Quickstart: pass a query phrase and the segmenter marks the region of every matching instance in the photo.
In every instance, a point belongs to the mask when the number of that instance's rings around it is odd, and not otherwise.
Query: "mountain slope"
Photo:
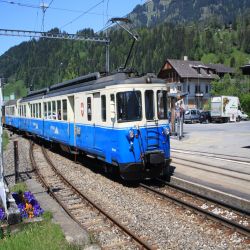
[[[145,4],[141,5],[137,5],[133,11],[128,15],[133,21],[136,27],[148,27],[156,25],[163,22],[179,23],[192,22],[194,21],[205,22],[208,20],[215,19],[221,23],[230,23],[234,21],[237,15],[239,15],[249,8],[250,8],[250,0],[148,0]]]

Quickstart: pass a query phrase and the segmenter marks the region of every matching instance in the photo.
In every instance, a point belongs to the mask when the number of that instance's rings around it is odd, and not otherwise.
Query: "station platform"
[[[173,174],[170,179],[172,183],[199,193],[234,206],[243,210],[250,211],[250,121],[245,122],[220,124],[184,124],[184,132],[185,137],[181,140],[175,138],[171,138],[171,157],[173,161],[171,165],[173,169]]]

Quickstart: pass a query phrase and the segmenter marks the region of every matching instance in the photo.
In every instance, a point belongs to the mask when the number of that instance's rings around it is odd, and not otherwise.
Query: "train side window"
[[[92,117],[92,112],[91,101],[91,97],[88,97],[87,100],[87,113],[88,121],[91,121]]]
[[[107,96],[103,95],[101,97],[101,103],[102,117],[102,121],[106,122],[106,97]]]
[[[36,118],[38,118],[38,103],[35,104],[36,109],[36,113],[35,114]]]
[[[35,116],[35,104],[32,104],[33,108],[31,109],[33,110],[32,115],[33,119]]]
[[[24,115],[26,118],[26,104],[24,107]]]
[[[52,101],[52,117],[50,118],[55,119],[56,119],[56,101]]]
[[[61,120],[61,100],[58,100],[57,103],[57,119],[60,120]]]
[[[63,114],[63,120],[67,120],[67,100],[62,100]]]
[[[33,116],[33,104],[30,104],[30,114],[32,118]]]
[[[47,119],[47,103],[45,101],[43,107],[44,105],[44,119]]]
[[[41,117],[41,103],[39,103],[39,115],[38,113],[40,119]]]
[[[146,90],[145,93],[145,107],[146,119],[149,120],[153,120],[154,118],[154,94],[153,90]]]
[[[52,115],[51,117],[51,102],[48,102],[48,112],[47,119],[51,119]]]

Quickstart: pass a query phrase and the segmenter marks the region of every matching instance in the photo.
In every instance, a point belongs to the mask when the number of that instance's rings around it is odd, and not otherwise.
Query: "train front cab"
[[[170,151],[169,128],[167,117],[167,92],[161,85],[150,89],[146,88],[138,88],[131,91],[131,87],[129,90],[118,91],[115,96],[116,100],[115,104],[116,118],[117,119],[116,126],[114,130],[114,135],[117,140],[117,145],[112,145],[112,160],[118,162],[120,174],[124,179],[131,180],[154,178],[167,174],[170,161]]]

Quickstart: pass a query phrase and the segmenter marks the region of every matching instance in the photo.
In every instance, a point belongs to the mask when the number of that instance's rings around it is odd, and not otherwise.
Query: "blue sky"
[[[57,27],[69,33],[73,33],[84,28],[93,28],[96,32],[102,29],[105,25],[108,19],[112,17],[120,17],[125,15],[132,11],[137,4],[143,4],[146,0],[0,0],[0,29],[10,29],[31,30],[42,31],[42,22],[43,18],[41,4],[43,3],[48,6],[51,2],[50,8],[46,10],[44,18],[44,31],[50,30],[52,28]],[[30,39],[28,38],[12,37],[0,36],[0,56],[11,47],[17,45],[23,41]]]

